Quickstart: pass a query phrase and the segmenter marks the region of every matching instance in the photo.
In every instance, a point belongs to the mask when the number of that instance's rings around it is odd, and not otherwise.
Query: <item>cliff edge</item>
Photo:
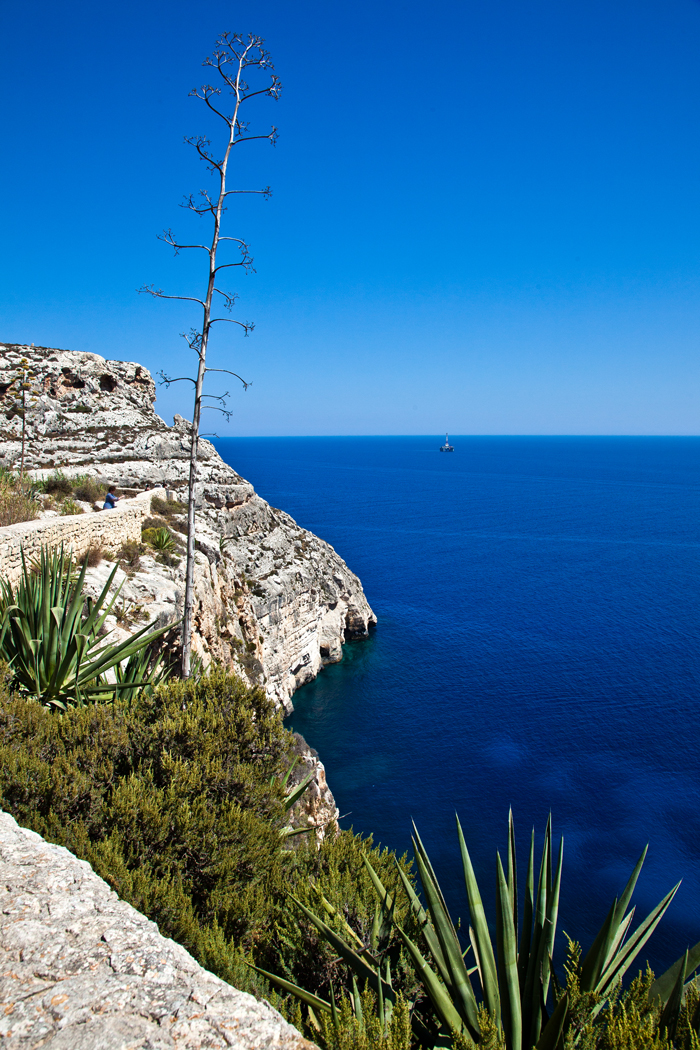
[[[312,680],[324,665],[342,659],[342,644],[348,639],[365,637],[376,620],[358,579],[333,548],[257,495],[252,485],[225,464],[211,443],[202,439],[196,500],[197,514],[196,596],[194,651],[206,662],[215,659],[234,669],[290,712],[295,689]],[[177,415],[171,428],[155,413],[156,388],[149,371],[137,363],[109,361],[95,354],[0,343],[0,454],[4,467],[18,469],[21,451],[21,419],[8,417],[10,377],[22,358],[28,358],[40,394],[27,410],[26,468],[39,478],[59,469],[69,475],[88,474],[130,490],[163,485],[175,500],[187,500],[190,424]],[[184,563],[163,566],[147,555],[119,574],[124,602],[166,622],[180,613],[184,592]],[[93,571],[95,587],[111,565],[107,562]],[[185,514],[168,519],[169,527],[183,530]]]

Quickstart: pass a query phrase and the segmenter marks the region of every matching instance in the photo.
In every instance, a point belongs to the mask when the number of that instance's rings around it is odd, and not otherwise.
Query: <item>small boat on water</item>
[[[446,434],[445,444],[440,447],[440,452],[454,452],[454,447],[449,444],[449,437],[447,433]]]

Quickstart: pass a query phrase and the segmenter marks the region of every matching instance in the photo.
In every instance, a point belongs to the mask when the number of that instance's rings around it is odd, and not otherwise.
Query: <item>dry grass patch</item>
[[[38,517],[40,509],[38,502],[27,493],[30,482],[26,479],[23,489],[18,476],[3,470],[0,474],[0,527],[33,520]]]

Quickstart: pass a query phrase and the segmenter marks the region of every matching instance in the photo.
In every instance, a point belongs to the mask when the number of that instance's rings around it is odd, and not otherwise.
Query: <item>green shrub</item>
[[[264,694],[217,669],[197,681],[172,681],[127,703],[73,708],[60,716],[4,690],[0,700],[0,806],[28,827],[88,860],[121,896],[158,923],[163,933],[182,943],[204,966],[240,987],[269,996],[269,986],[244,963],[246,958],[269,970],[283,968],[292,980],[324,990],[342,972],[334,952],[319,940],[313,927],[290,913],[286,894],[290,887],[308,904],[318,906],[318,891],[343,913],[332,920],[341,928],[345,919],[365,934],[371,927],[375,904],[372,887],[361,862],[365,851],[390,886],[398,880],[393,856],[347,830],[325,839],[320,849],[308,834],[281,844],[280,830],[288,824],[282,781],[297,744]]]
[[[146,528],[142,530],[142,541],[157,551],[171,553],[175,551],[176,547],[175,541],[170,531],[167,527],[159,528]]]
[[[66,497],[71,495],[73,490],[73,480],[60,471],[60,469],[38,483],[42,491],[49,494],[60,497]]]
[[[152,513],[167,519],[176,515],[187,514],[188,503],[179,502],[174,500],[165,500],[159,497],[154,496],[151,501],[151,509]]]
[[[172,554],[166,551],[156,554],[156,561],[169,567],[175,567],[180,564],[181,558],[176,554]]]
[[[614,901],[607,918],[584,958],[578,945],[569,939],[565,988],[557,980],[552,957],[557,922],[563,857],[563,841],[554,865],[551,820],[547,824],[539,877],[535,879],[534,829],[531,838],[520,934],[515,856],[515,835],[511,814],[506,859],[507,875],[497,853],[495,945],[486,919],[482,899],[459,822],[457,826],[469,907],[469,948],[464,951],[427,854],[414,825],[413,841],[417,868],[423,891],[424,904],[406,879],[399,898],[366,863],[377,895],[377,908],[369,941],[357,937],[350,925],[340,931],[330,928],[326,917],[334,911],[322,896],[314,910],[292,893],[289,900],[352,971],[355,1029],[364,1008],[356,982],[365,982],[376,996],[374,1015],[377,1048],[388,1038],[391,1012],[398,999],[391,972],[395,962],[391,933],[395,928],[409,954],[423,989],[414,998],[413,1031],[420,1047],[429,1050],[437,1045],[462,1050],[478,1045],[507,1050],[682,1050],[700,1050],[700,1012],[693,974],[700,964],[700,943],[689,949],[660,978],[640,975],[624,995],[621,982],[666,911],[679,886],[674,887],[645,919],[633,928],[634,908],[627,910],[647,851],[643,852],[620,898]],[[353,1032],[346,1023],[350,997],[341,997],[341,1013],[331,985],[331,995],[321,996],[291,982],[286,975],[265,971],[264,976],[308,1006],[310,1028],[319,1032],[328,1050],[369,1031],[366,1024]],[[419,923],[419,939],[406,932],[406,907]],[[553,990],[551,1014],[546,1006],[551,983]],[[480,985],[481,1006],[471,983]],[[465,957],[471,949],[476,966]]]
[[[64,499],[61,509],[61,514],[65,516],[81,514],[85,512],[76,501],[71,498]]]
[[[91,503],[102,501],[108,487],[103,483],[99,482],[93,477],[89,475],[78,475],[73,480],[73,490],[74,496],[78,499]]]
[[[399,996],[391,1015],[382,1022],[376,997],[368,988],[353,999],[356,1007],[352,1009],[350,997],[344,997],[338,1009],[336,1024],[323,1015],[319,1019],[319,1025],[314,1034],[328,1050],[410,1050],[412,1044],[409,1006],[403,996]]]
[[[157,922],[163,933],[182,943],[208,968],[236,986],[267,997],[316,1042],[330,1050],[403,1050],[436,1043],[426,1021],[432,1013],[395,928],[424,945],[422,925],[401,889],[400,869],[412,881],[406,861],[347,830],[326,838],[319,848],[306,835],[281,844],[280,831],[286,824],[284,777],[298,745],[264,695],[218,669],[196,681],[170,681],[149,693],[135,692],[129,703],[74,708],[60,715],[8,691],[7,677],[0,668],[0,806],[24,825],[84,858],[124,898]],[[556,993],[568,998],[570,1023],[556,1050],[698,1050],[698,991],[689,984],[670,1033],[653,995],[653,974],[639,975],[627,990],[588,991],[578,945],[570,943],[565,986]],[[352,943],[369,959],[377,952],[390,959],[395,1002],[390,1017],[370,988],[353,986],[340,956],[299,908],[290,906],[289,892],[307,909],[322,914],[328,927]],[[264,978],[250,969],[251,962],[336,1003],[338,1024],[271,990]],[[481,1005],[475,1037],[480,1050],[505,1050],[504,1034]],[[377,894],[363,857],[396,901],[391,924],[377,923]],[[473,1050],[474,1044],[467,1034],[437,1036],[437,1045]]]

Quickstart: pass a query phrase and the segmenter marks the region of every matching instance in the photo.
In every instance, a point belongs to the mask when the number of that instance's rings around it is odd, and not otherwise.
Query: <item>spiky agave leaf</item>
[[[128,661],[117,663],[114,668],[116,683],[120,696],[123,700],[130,701],[134,699],[143,688],[150,692],[171,677],[171,671],[165,664],[161,653],[149,669],[151,658],[150,646],[146,646],[130,656]]]
[[[474,936],[474,948],[478,963],[484,1001],[489,1012],[499,1026],[501,1009],[495,958],[482,901],[469,853],[466,846],[459,818],[456,816],[458,836]]]
[[[551,814],[546,826],[537,891],[534,901],[533,928],[522,994],[523,1040],[525,1047],[535,1045],[539,1037],[542,1023],[542,996],[541,991],[546,939],[546,923],[548,907],[548,888],[552,886],[551,865]]]
[[[443,896],[426,852],[414,824],[414,834],[413,838],[417,867],[432,920],[432,924],[437,934],[442,952],[450,977],[452,997],[455,1006],[466,1025],[478,1032],[477,1005],[457,935]]]
[[[563,865],[563,838],[554,865],[551,816],[547,822],[536,891],[534,883],[534,831],[531,840],[524,900],[524,920],[518,949],[514,826],[509,816],[508,875],[497,855],[496,923],[497,963],[494,978],[507,1050],[560,1050],[570,1019],[570,999],[558,984],[552,965]],[[393,917],[393,921],[433,1010],[440,1046],[451,1046],[456,1032],[481,1041],[476,1005],[463,955],[445,900],[423,844],[414,825],[415,862],[425,897],[425,908],[399,863],[395,863],[411,912],[419,924],[428,950],[428,958],[407,934],[394,915],[395,902],[368,860],[364,861],[379,901],[375,919]],[[581,981],[597,998],[587,1019],[594,1022],[610,995],[655,930],[679,887],[673,887],[630,936],[634,909],[626,913],[644,858],[643,852],[619,900],[615,900],[583,963]],[[385,1017],[391,984],[389,969],[385,979],[368,949],[355,952],[317,916],[299,905],[322,935],[353,970],[353,980],[367,980],[384,1002]],[[677,1002],[683,991],[685,979],[700,962],[700,943],[655,983],[649,996],[667,1005],[663,1019],[669,1031],[676,1022]],[[472,920],[471,935],[484,989],[488,984],[488,955],[491,944],[487,928],[477,928],[485,918],[476,879],[465,846],[462,852]],[[424,1029],[420,1041],[430,1040],[431,1023],[414,1018],[414,1034]],[[555,1008],[550,1018],[546,1003],[550,979],[556,984]]]
[[[117,570],[116,565],[97,600],[87,599],[83,592],[87,563],[75,577],[73,557],[43,547],[35,574],[29,570],[23,555],[23,573],[16,590],[6,581],[1,581],[0,608],[2,615],[1,654],[9,663],[13,676],[23,690],[45,704],[62,709],[88,699],[118,693],[125,683],[107,683],[104,678],[105,673],[144,649],[170,629],[172,624],[153,631],[148,625],[121,643],[100,643],[98,636],[119,592],[108,601],[109,591]]]
[[[500,986],[501,1015],[507,1044],[510,1050],[522,1050],[522,1023],[520,989],[518,975],[517,944],[517,929],[514,923],[512,900],[512,891],[504,874],[500,856],[497,853],[497,937],[498,975]]]
[[[335,950],[343,960],[360,979],[364,984],[365,980],[375,993],[379,995],[379,983],[382,979],[372,965],[345,942],[342,937],[329,927],[320,917],[316,915],[294,896],[290,894],[291,898],[306,917],[319,931],[323,937]],[[389,999],[393,1002],[395,997],[393,988],[384,986],[383,993],[385,999]]]
[[[627,942],[620,947],[611,959],[596,985],[595,990],[599,995],[607,996],[615,984],[621,980],[655,930],[669,906],[680,885],[679,881],[636,929]]]
[[[625,919],[625,913],[630,901],[648,850],[648,845],[643,851],[635,866],[619,900],[614,901],[604,923],[584,959],[581,968],[581,987],[583,991],[591,991],[596,988],[604,971],[610,963],[614,954],[618,950],[626,932],[622,925]]]
[[[421,928],[424,938],[442,979],[448,989],[452,988],[451,978],[438,937],[427,913],[423,907],[415,891],[396,858],[394,858],[397,870],[412,911]]]
[[[651,1003],[656,1002],[663,1006],[668,1000],[676,983],[681,966],[685,958],[684,980],[686,985],[689,977],[700,965],[700,942],[698,942],[673,964],[667,971],[654,981],[649,990],[648,998]]]
[[[418,948],[406,934],[401,927],[396,927],[409,953],[415,970],[432,1004],[434,1010],[442,1025],[449,1031],[461,1032],[467,1026],[471,1038],[478,1039],[480,1032],[477,1015],[475,1009],[472,1023],[466,1026],[447,989],[429,965]]]
[[[333,995],[330,1002],[324,1000],[303,988],[289,981],[255,965],[248,963],[251,968],[279,987],[283,990],[292,994],[308,1006],[328,1013],[333,1015],[335,1004],[333,1000]]]
[[[659,1030],[662,1034],[666,1032],[669,1040],[674,1044],[683,996],[684,981],[688,963],[688,951],[687,949],[678,970],[677,978],[670,995],[662,1011],[658,1025]]]
[[[518,955],[518,966],[521,994],[524,989],[530,952],[532,933],[532,925],[534,910],[534,856],[535,832],[533,827],[531,834],[530,846],[524,899],[523,904],[523,917]]]

